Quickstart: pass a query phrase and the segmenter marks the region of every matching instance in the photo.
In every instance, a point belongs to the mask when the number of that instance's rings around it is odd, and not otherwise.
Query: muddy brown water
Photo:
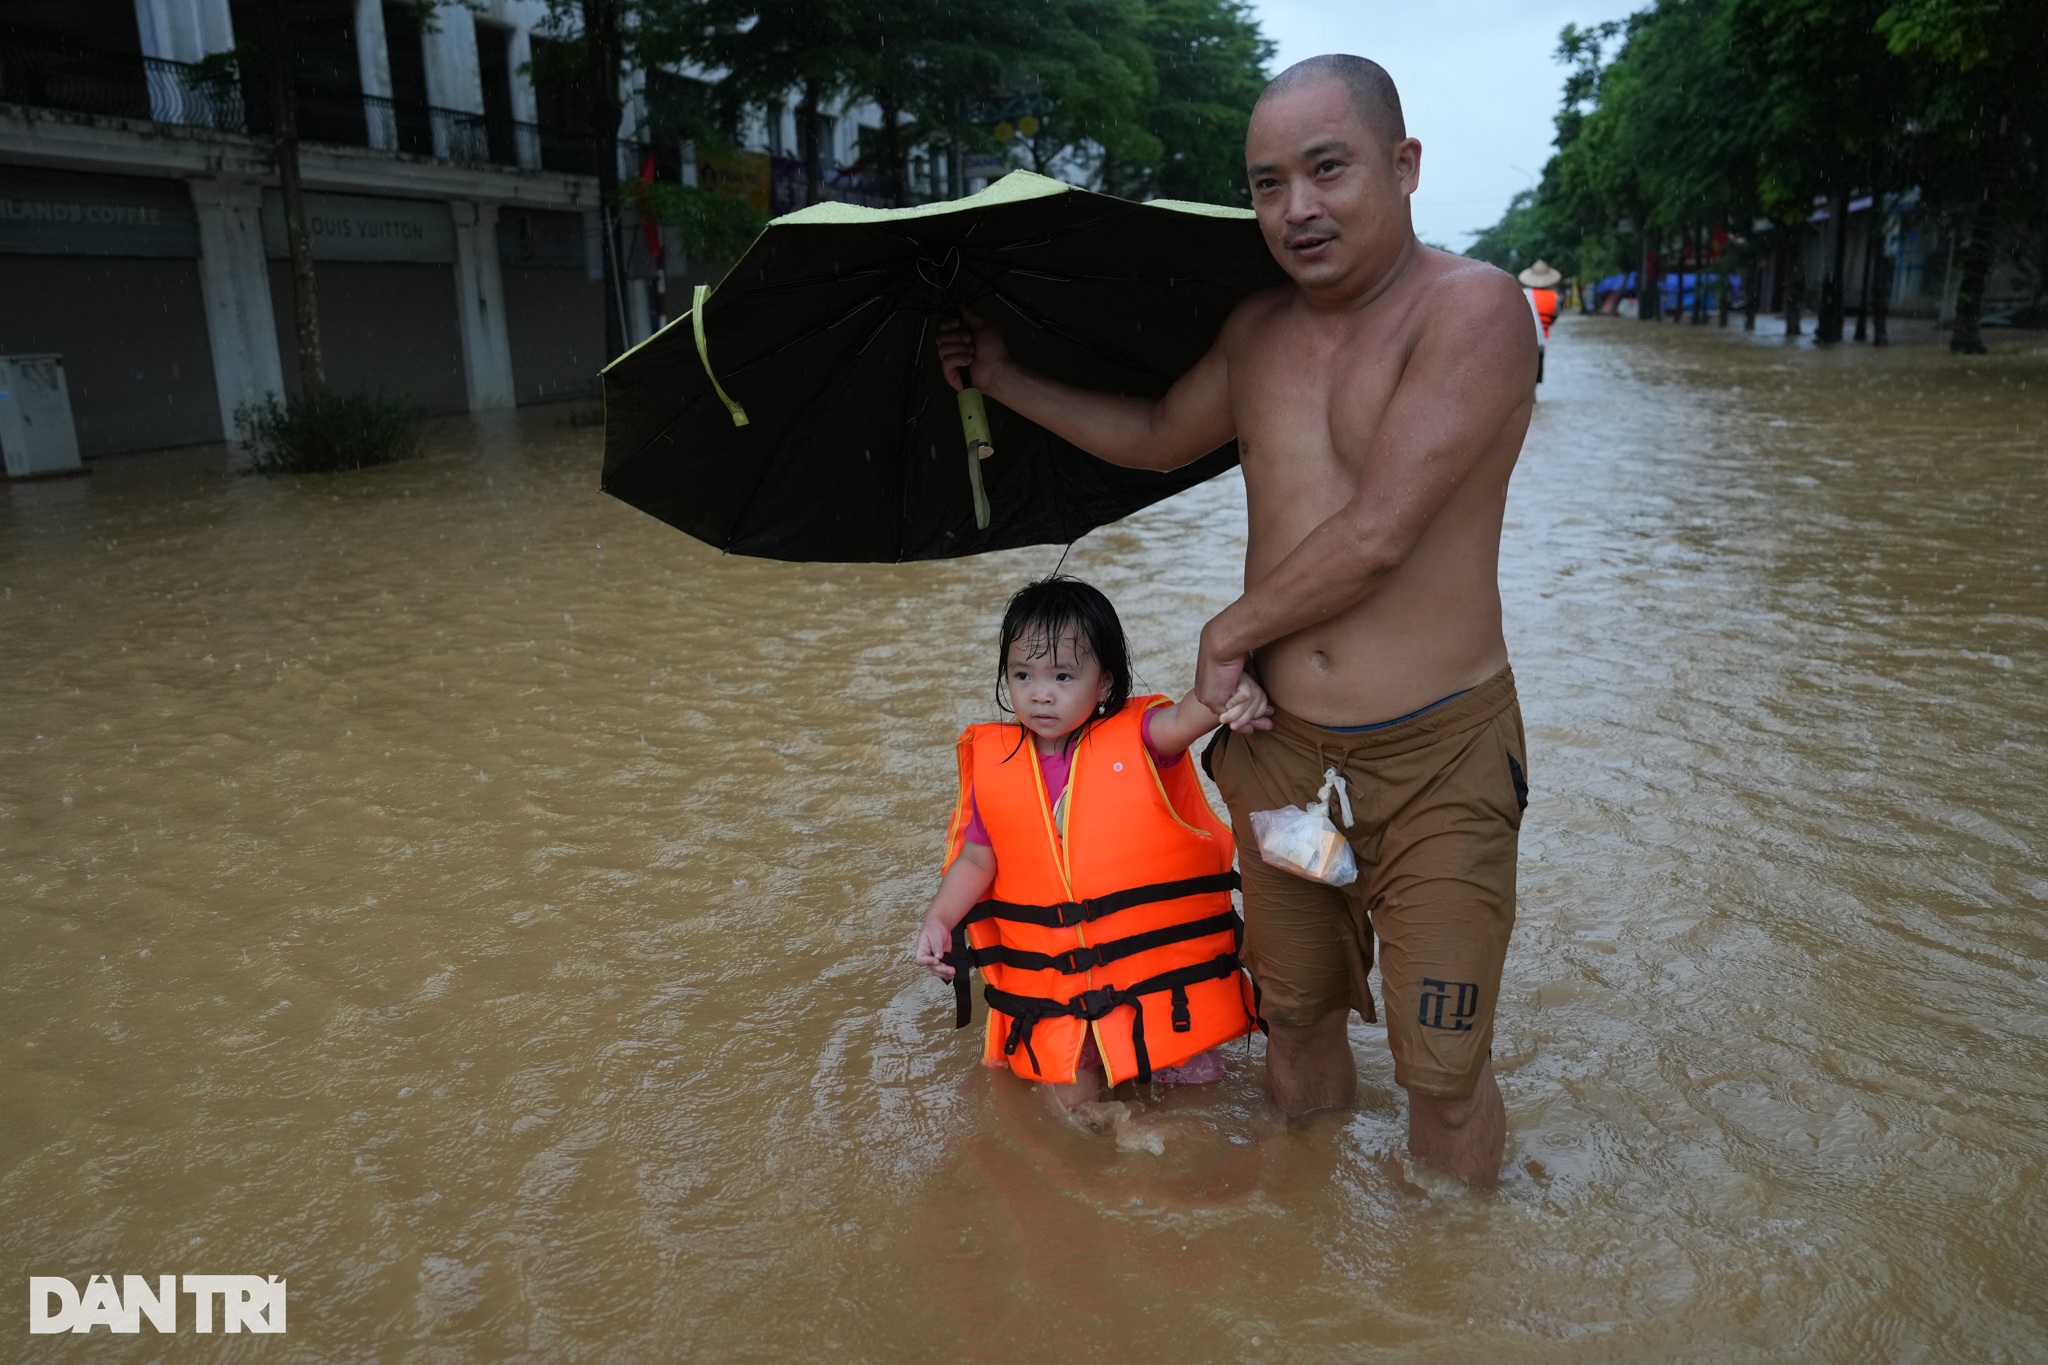
[[[792,566],[725,558],[594,492],[596,434],[554,410],[437,427],[424,461],[337,478],[222,478],[219,450],[101,461],[93,478],[0,495],[0,1304],[0,1359],[260,1360],[1408,1360],[2011,1360],[2048,1358],[2048,836],[2048,347],[1959,362],[1929,344],[1816,352],[1732,333],[1566,318],[1512,497],[1502,576],[1535,783],[1496,1054],[1512,1132],[1500,1191],[1469,1195],[1410,1167],[1382,1032],[1354,1025],[1364,1084],[1356,1109],[1289,1126],[1261,1098],[1259,1049],[1235,1050],[1220,1086],[1144,1095],[1079,1127],[976,1059],[905,950],[935,872],[959,726],[989,716],[994,624],[1005,593],[1058,558],[1056,549],[905,568]],[[1082,541],[1068,562],[1120,602],[1153,689],[1185,687],[1194,631],[1235,589],[1242,487],[1230,476]],[[182,1336],[30,1338],[21,1304],[27,1275],[286,1275],[287,1336]]]

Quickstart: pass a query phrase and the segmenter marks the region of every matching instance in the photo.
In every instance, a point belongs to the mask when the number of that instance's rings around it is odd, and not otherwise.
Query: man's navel
[[[1320,673],[1327,673],[1330,666],[1329,661],[1325,653],[1321,650],[1311,651],[1309,658],[1310,666]]]

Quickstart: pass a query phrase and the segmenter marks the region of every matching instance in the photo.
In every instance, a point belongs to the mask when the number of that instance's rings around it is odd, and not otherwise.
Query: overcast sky
[[[1462,251],[1478,230],[1496,221],[1515,192],[1533,186],[1549,154],[1564,69],[1552,60],[1558,33],[1570,21],[1583,26],[1624,16],[1647,1],[1583,0],[1577,4],[1552,0],[1411,0],[1393,5],[1375,0],[1252,0],[1261,25],[1279,49],[1275,71],[1306,57],[1334,51],[1369,57],[1387,68],[1400,90],[1408,131],[1423,143],[1422,183],[1412,202],[1416,231],[1426,240]]]

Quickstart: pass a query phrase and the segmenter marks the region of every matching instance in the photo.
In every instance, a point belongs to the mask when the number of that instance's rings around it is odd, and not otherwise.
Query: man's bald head
[[[1300,61],[1277,75],[1262,91],[1258,104],[1305,86],[1327,80],[1337,81],[1345,87],[1355,114],[1361,124],[1377,133],[1389,145],[1407,137],[1398,91],[1387,70],[1371,60],[1347,54],[1327,54]]]

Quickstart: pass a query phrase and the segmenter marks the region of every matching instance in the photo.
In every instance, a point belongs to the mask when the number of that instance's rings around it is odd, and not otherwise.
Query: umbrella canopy
[[[1207,350],[1234,305],[1251,290],[1284,281],[1248,211],[1162,201],[1140,205],[1020,171],[965,200],[888,211],[826,202],[774,220],[707,300],[605,369],[605,491],[728,552],[789,560],[882,562],[959,556],[1027,545],[1065,543],[1234,465],[1234,443],[1170,473],[1123,469],[1103,462],[991,401],[987,406],[989,456],[977,465],[963,436],[964,407],[943,378],[934,349],[939,323],[965,306],[999,326],[1014,357],[1042,374],[1087,388],[1158,397]],[[986,490],[985,518],[977,519],[977,483]]]
[[[1563,278],[1558,270],[1539,259],[1517,276],[1518,282],[1529,288],[1544,289],[1555,287]]]

